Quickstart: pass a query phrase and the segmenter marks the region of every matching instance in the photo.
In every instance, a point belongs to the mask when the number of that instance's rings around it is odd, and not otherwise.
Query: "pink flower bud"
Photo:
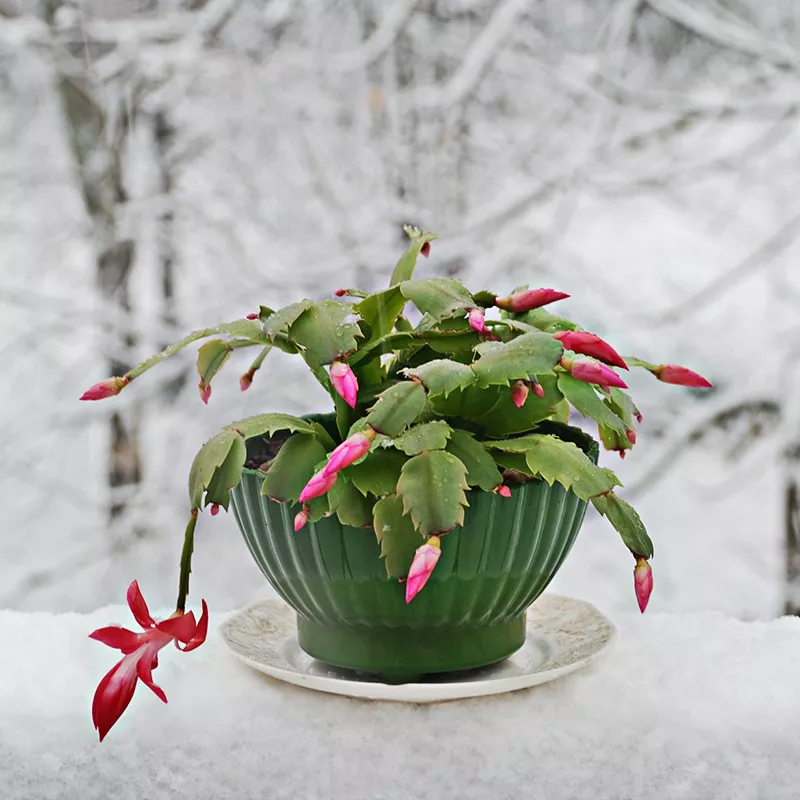
[[[530,390],[527,382],[522,380],[518,380],[511,386],[511,394],[514,405],[518,408],[522,407],[527,399]]]
[[[628,441],[633,445],[635,445],[637,440],[637,432],[633,429],[628,429],[626,433]]]
[[[358,381],[352,369],[346,364],[339,361],[334,361],[330,368],[330,375],[332,384],[335,390],[345,401],[351,408],[355,408],[358,390]]]
[[[468,315],[468,321],[470,326],[477,332],[481,334],[487,334],[491,333],[485,324],[485,313],[483,309],[477,307],[469,310]]]
[[[211,516],[217,516],[219,512],[220,508],[219,504],[215,503],[213,504],[212,504],[210,508],[210,512]]]
[[[425,258],[429,257],[430,252],[431,248],[430,242],[425,242],[422,246],[420,250],[420,254]]]
[[[643,421],[643,415],[637,409],[635,414],[635,418],[636,418],[638,423],[641,424]]]
[[[251,320],[255,320],[259,318],[260,314],[256,312],[252,313],[251,313],[246,316],[246,319]]]
[[[627,451],[623,449],[622,449],[618,451],[620,459],[624,461],[627,455]]]
[[[309,509],[308,505],[304,504],[300,512],[295,516],[294,521],[294,531],[297,532],[303,528],[307,524],[309,517]]]
[[[337,297],[342,297],[347,295],[348,294],[348,290],[344,288],[340,288],[333,293]]]
[[[200,392],[200,397],[204,404],[208,404],[212,391],[211,385],[207,383],[201,378],[198,384],[199,394]]]
[[[532,390],[535,395],[540,399],[544,398],[545,393],[544,389],[540,383],[533,381],[532,384]]]
[[[126,385],[131,381],[126,375],[121,377],[113,377],[95,384],[85,391],[79,400],[88,401],[100,400],[119,394]]]
[[[377,433],[371,427],[365,430],[355,433],[338,446],[330,455],[328,462],[323,471],[327,474],[335,474],[362,458],[368,452]]]
[[[635,591],[641,614],[646,610],[653,587],[653,581],[652,570],[649,564],[644,558],[638,557],[634,573]]]
[[[426,544],[421,546],[417,549],[407,577],[405,598],[407,605],[422,590],[436,565],[441,554],[439,536],[430,536]]]
[[[243,392],[250,388],[253,380],[254,374],[254,370],[250,369],[240,377],[240,388]]]
[[[626,389],[627,385],[611,368],[597,361],[584,358],[575,359],[566,357],[561,359],[561,366],[569,372],[575,379],[598,385],[604,388],[611,386]]]
[[[498,298],[495,302],[496,306],[508,311],[519,313],[526,312],[569,297],[568,294],[551,289],[540,288],[542,289],[527,290],[518,292],[504,298]]]
[[[303,503],[324,495],[333,487],[338,477],[338,472],[326,473],[325,470],[321,470],[312,476],[302,491],[299,497],[299,501]]]
[[[581,331],[564,331],[554,334],[554,338],[561,342],[566,348],[574,352],[593,357],[607,364],[628,370],[628,366],[619,354],[606,342],[594,334]]]
[[[705,378],[697,373],[682,366],[671,364],[666,364],[658,367],[653,373],[660,381],[670,384],[699,388],[713,388],[713,384]]]
[[[505,498],[511,498],[511,489],[507,485],[501,484],[495,490],[499,495]]]

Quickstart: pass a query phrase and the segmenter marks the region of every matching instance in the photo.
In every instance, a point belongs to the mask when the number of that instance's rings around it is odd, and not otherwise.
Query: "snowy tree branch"
[[[485,28],[476,38],[463,60],[459,68],[444,87],[436,86],[419,88],[412,93],[414,101],[421,107],[450,108],[462,102],[477,88],[519,16],[529,4],[528,0],[505,0],[494,12]]]
[[[800,53],[794,48],[763,35],[745,22],[710,0],[700,3],[689,0],[645,0],[648,6],[661,16],[716,44],[765,61],[781,67],[797,68],[800,64]]]
[[[342,72],[348,72],[361,69],[376,61],[385,54],[394,43],[400,33],[408,22],[419,3],[419,0],[395,0],[389,7],[388,12],[374,33],[356,49],[338,57],[334,63],[334,68]]]
[[[798,213],[761,244],[737,265],[719,276],[696,293],[685,300],[678,306],[664,314],[659,321],[659,325],[673,323],[689,314],[695,312],[706,303],[729,291],[744,279],[757,270],[768,265],[778,256],[790,247],[800,235],[800,213]]]
[[[762,392],[760,397],[754,397],[749,385],[736,393],[728,392],[722,393],[719,398],[706,401],[693,412],[683,415],[665,437],[667,443],[654,458],[642,468],[636,480],[629,485],[627,495],[631,497],[641,496],[655,484],[671,469],[675,467],[680,456],[694,443],[698,441],[714,427],[729,419],[747,414],[760,414],[772,419],[781,417],[781,397],[777,389],[771,394]],[[769,387],[769,383],[761,382],[762,387]]]

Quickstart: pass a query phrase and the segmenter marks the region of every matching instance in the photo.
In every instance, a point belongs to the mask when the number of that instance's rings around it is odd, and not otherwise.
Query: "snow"
[[[141,686],[127,712],[102,744],[98,743],[89,718],[94,686],[115,661],[116,654],[86,635],[111,621],[130,622],[128,609],[117,605],[86,615],[0,611],[0,768],[4,800],[123,800],[281,798],[482,798],[592,798],[596,800],[706,798],[782,800],[796,797],[800,772],[797,745],[800,728],[800,620],[788,617],[769,622],[741,622],[716,613],[613,615],[620,635],[610,649],[586,669],[550,684],[499,697],[422,706],[388,704],[330,696],[282,684],[241,665],[228,651],[215,630],[226,614],[212,613],[209,641],[190,655],[165,649],[155,678],[169,696],[166,707]]]

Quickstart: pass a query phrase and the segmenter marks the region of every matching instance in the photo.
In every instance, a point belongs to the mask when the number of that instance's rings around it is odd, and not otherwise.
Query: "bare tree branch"
[[[425,107],[449,108],[463,102],[478,86],[520,14],[530,5],[529,0],[505,0],[493,13],[487,25],[475,39],[462,61],[458,69],[445,86],[422,87],[412,91],[413,101],[420,106]]]
[[[706,401],[694,412],[683,416],[665,438],[666,444],[656,456],[642,470],[636,480],[629,485],[627,494],[631,497],[641,496],[678,464],[679,459],[693,443],[697,442],[714,427],[720,425],[727,419],[747,414],[762,414],[773,418],[781,416],[781,398],[777,391],[773,394],[764,394],[760,397],[753,397],[748,387],[747,392],[736,395],[724,392],[719,398]]]
[[[763,35],[752,26],[710,0],[699,3],[688,0],[645,0],[648,6],[662,16],[698,35],[716,44],[771,63],[776,66],[797,69],[800,64],[800,53],[794,48]]]
[[[334,69],[343,72],[350,72],[362,69],[376,61],[385,54],[394,43],[400,33],[408,22],[419,3],[419,0],[394,0],[381,23],[367,40],[361,43],[357,48],[350,52],[337,57],[333,65]]]
[[[657,324],[671,324],[696,311],[706,303],[721,296],[757,270],[767,266],[794,243],[800,235],[800,212],[794,216],[737,265],[719,276],[696,293],[683,301],[679,305],[662,315]]]

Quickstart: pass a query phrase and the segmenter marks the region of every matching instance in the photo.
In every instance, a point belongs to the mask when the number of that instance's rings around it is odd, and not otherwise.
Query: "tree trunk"
[[[797,474],[798,462],[792,462],[789,467],[794,467],[786,480],[784,514],[786,558],[786,589],[784,610],[786,614],[800,616],[800,481]]]
[[[176,276],[177,254],[175,242],[175,216],[173,192],[175,181],[174,156],[175,129],[166,110],[160,109],[152,117],[152,134],[158,184],[159,212],[157,222],[156,245],[161,295],[161,340],[156,344],[160,350],[177,339],[179,317],[176,302]],[[181,370],[177,375],[163,385],[161,394],[167,403],[171,403],[176,399],[189,377],[189,370]]]
[[[120,207],[127,201],[122,168],[122,158],[129,130],[128,110],[121,107],[112,122],[107,111],[94,96],[90,85],[71,76],[59,75],[58,89],[85,207],[91,223],[95,250],[96,278],[98,289],[114,323],[108,326],[106,337],[108,357],[107,373],[112,376],[125,374],[133,365],[136,337],[130,323],[132,306],[129,286],[135,257],[135,242],[121,233],[119,222]],[[141,462],[138,436],[137,409],[132,407],[124,411],[112,412],[109,422],[109,446],[107,466],[107,479],[110,495],[108,514],[110,521],[119,517],[125,512],[129,499],[141,483]]]

